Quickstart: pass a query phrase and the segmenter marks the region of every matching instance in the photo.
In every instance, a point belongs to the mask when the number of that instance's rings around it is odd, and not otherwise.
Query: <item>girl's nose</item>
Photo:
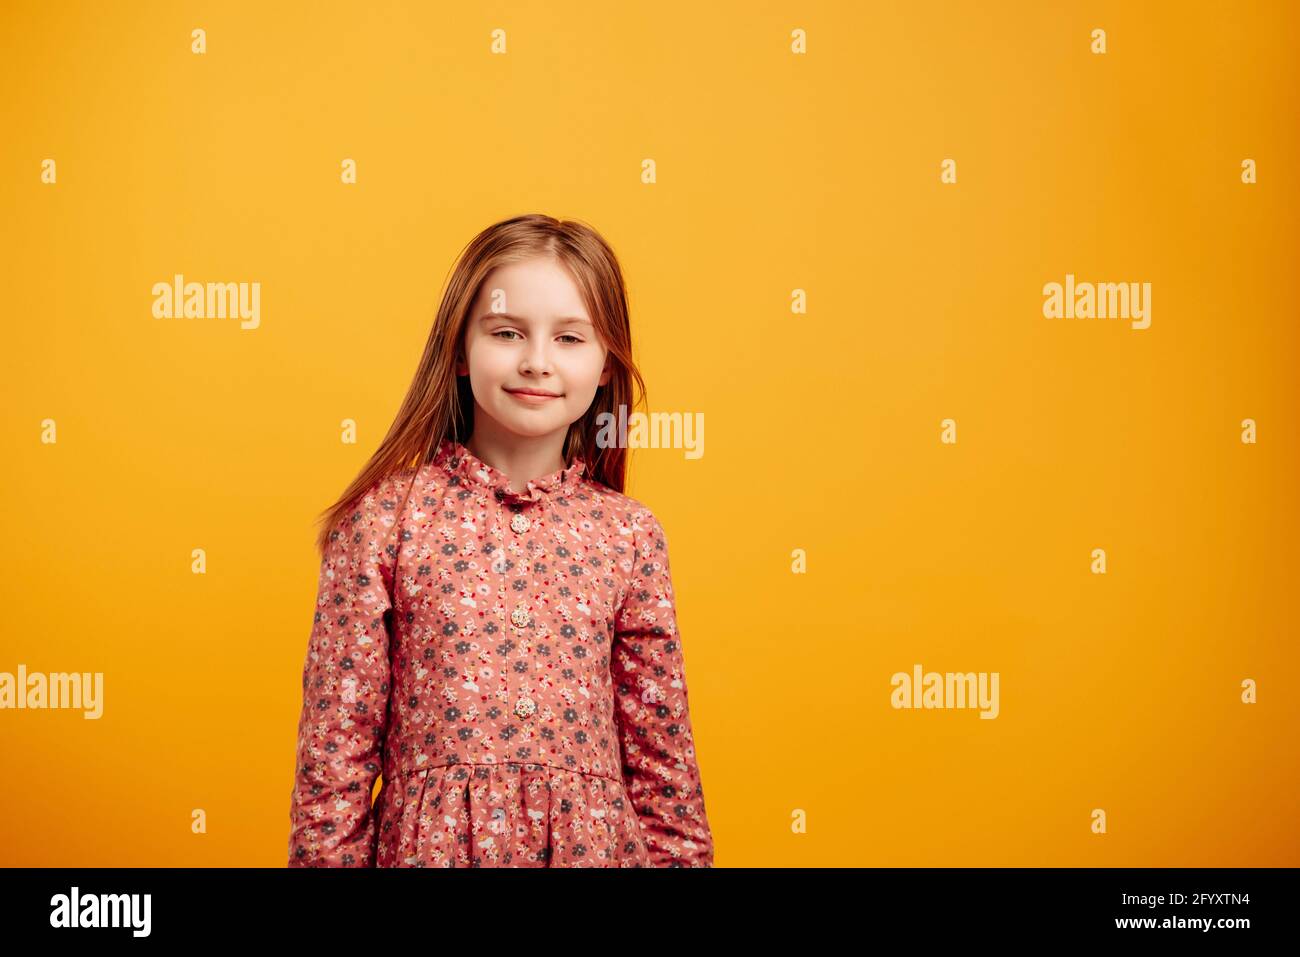
[[[552,371],[551,361],[545,344],[538,343],[532,346],[525,355],[523,364],[524,368],[539,374],[548,373]]]

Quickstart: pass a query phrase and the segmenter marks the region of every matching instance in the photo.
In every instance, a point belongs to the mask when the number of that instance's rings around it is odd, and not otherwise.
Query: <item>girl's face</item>
[[[597,387],[608,382],[607,350],[599,340],[579,292],[566,270],[552,258],[538,258],[497,267],[485,280],[471,308],[464,335],[464,359],[457,363],[457,373],[469,375],[476,406],[475,417],[488,416],[499,428],[522,437],[537,438],[559,432],[561,441],[570,424],[583,416],[591,406]],[[527,394],[528,390],[548,394],[541,396]]]

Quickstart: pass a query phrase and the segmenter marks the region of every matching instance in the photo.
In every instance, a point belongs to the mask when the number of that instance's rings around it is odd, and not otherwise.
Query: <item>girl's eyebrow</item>
[[[528,325],[530,320],[504,312],[489,312],[480,317],[482,322],[489,322],[498,319],[506,319]],[[591,325],[590,319],[579,316],[568,316],[555,319],[556,324],[575,323]]]

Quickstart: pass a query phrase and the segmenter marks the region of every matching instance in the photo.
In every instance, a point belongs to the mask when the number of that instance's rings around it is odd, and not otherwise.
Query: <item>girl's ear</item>
[[[611,363],[607,356],[605,364],[598,382],[598,386],[604,386],[608,384],[612,372]]]

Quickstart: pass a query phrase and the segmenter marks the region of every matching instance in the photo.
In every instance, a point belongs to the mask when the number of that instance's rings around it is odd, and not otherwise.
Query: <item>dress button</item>
[[[525,718],[530,716],[535,713],[536,709],[535,701],[528,697],[522,697],[517,700],[514,711],[517,716],[521,718]]]
[[[531,524],[529,518],[521,513],[516,513],[512,518],[510,524],[513,531],[521,534],[529,530]]]
[[[520,628],[526,627],[530,622],[531,616],[528,610],[522,606],[518,606],[512,611],[511,616],[512,623]]]

